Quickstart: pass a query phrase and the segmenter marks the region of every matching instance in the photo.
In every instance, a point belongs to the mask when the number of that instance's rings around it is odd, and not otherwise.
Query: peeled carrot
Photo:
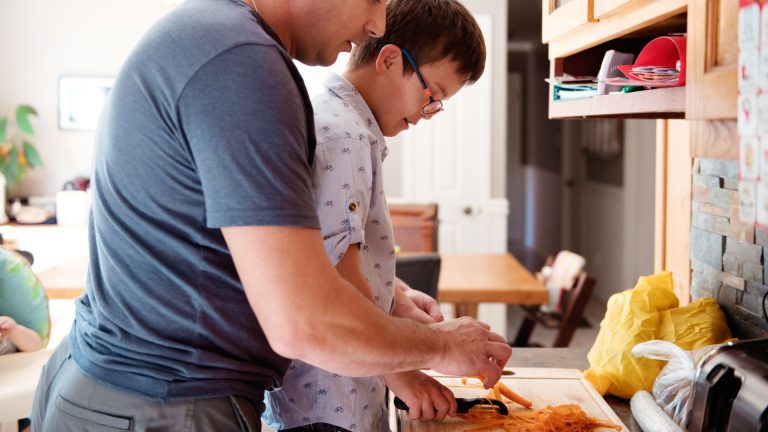
[[[532,402],[527,400],[510,389],[500,381],[492,387],[486,396],[487,399],[493,399],[503,401],[502,395],[506,397],[513,402],[517,403],[527,408],[532,407]],[[465,386],[468,380],[467,377],[462,377],[461,381]],[[471,377],[482,381],[483,377]]]
[[[513,391],[503,383],[500,380],[497,384],[500,392],[503,395],[513,402],[514,402],[523,406],[526,408],[531,408],[532,402],[524,398]]]

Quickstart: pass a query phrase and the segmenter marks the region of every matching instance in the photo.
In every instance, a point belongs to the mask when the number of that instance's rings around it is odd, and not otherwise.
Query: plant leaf
[[[18,105],[16,112],[16,121],[19,128],[25,133],[30,135],[34,133],[34,130],[29,120],[30,115],[34,116],[38,115],[35,109],[28,105]]]
[[[27,163],[30,168],[42,167],[43,165],[40,155],[32,144],[24,140],[23,145],[23,152]]]
[[[5,117],[0,117],[0,144],[5,142],[6,138],[7,118]]]
[[[6,178],[9,189],[19,181],[23,175],[19,162],[18,156],[18,152],[15,145],[11,150],[6,164],[3,167],[3,172]]]

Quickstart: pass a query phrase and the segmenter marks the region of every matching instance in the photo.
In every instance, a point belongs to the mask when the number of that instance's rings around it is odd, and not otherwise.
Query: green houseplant
[[[8,113],[0,116],[0,169],[6,180],[6,189],[10,190],[24,178],[27,170],[42,166],[42,161],[32,141],[34,134],[34,129],[30,121],[31,117],[38,116],[36,111],[32,106],[22,104],[17,106]]]

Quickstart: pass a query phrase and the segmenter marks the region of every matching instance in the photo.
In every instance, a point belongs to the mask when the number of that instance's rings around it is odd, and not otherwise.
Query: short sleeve
[[[339,264],[350,245],[364,242],[365,234],[364,229],[370,205],[370,156],[366,149],[353,139],[338,139],[318,146],[315,156],[315,162],[313,170],[313,186],[318,216],[325,249],[333,265]]]
[[[251,44],[233,48],[208,61],[191,79],[179,98],[177,107],[183,138],[200,180],[205,202],[205,224],[212,229],[228,226],[270,225],[318,227],[311,188],[311,172],[308,160],[307,129],[306,114],[298,86],[291,76],[283,54],[274,46]]]

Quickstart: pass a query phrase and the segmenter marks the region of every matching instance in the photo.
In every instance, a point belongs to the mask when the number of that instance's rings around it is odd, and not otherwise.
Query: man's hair
[[[480,78],[484,70],[486,51],[484,39],[479,26],[469,11],[456,0],[390,0],[386,9],[386,32],[382,38],[369,38],[353,50],[349,62],[349,68],[355,70],[375,60],[384,45],[393,44],[408,51],[419,66],[434,63],[446,58],[457,63],[457,73],[468,77],[467,83],[472,84]],[[413,69],[407,59],[403,58],[404,75],[408,76],[413,73]]]

